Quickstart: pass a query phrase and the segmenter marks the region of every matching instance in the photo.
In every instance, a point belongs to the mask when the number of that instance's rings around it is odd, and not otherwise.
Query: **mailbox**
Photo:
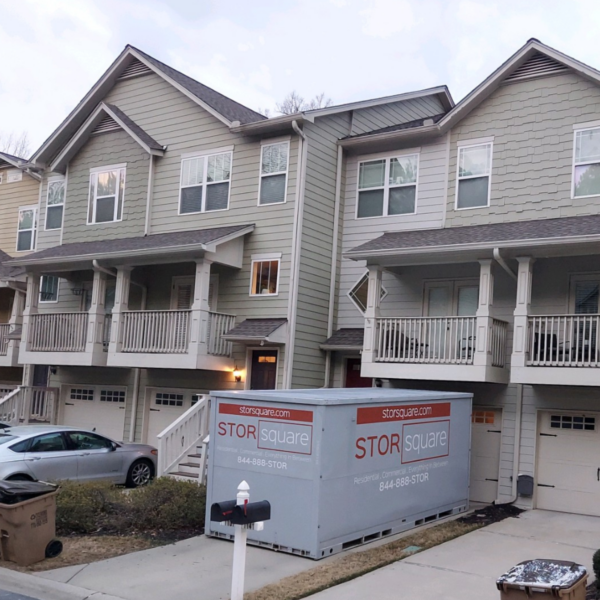
[[[210,520],[214,522],[230,522],[232,519],[233,513],[236,506],[236,500],[232,500],[228,501],[225,501],[213,503],[211,506],[210,516]]]
[[[247,525],[259,522],[270,520],[271,516],[271,507],[269,501],[261,501],[249,503],[242,505],[236,505],[233,510],[233,514],[230,519],[233,524],[238,525]]]

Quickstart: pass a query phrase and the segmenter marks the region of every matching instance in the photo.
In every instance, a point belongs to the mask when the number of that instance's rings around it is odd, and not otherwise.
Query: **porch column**
[[[128,310],[129,295],[130,289],[132,267],[128,266],[122,266],[117,268],[117,273],[115,289],[115,300],[112,315],[111,330],[109,348],[109,354],[120,352],[123,338],[122,323],[122,313]]]
[[[210,325],[209,304],[209,290],[211,266],[212,262],[204,259],[196,259],[194,293],[189,322],[189,340],[188,351],[190,355],[194,356],[204,355],[208,354],[209,329]]]
[[[32,316],[38,313],[40,286],[40,280],[41,278],[39,274],[29,274],[27,277],[27,289],[25,303],[25,307],[23,311],[23,319],[22,342],[25,342],[20,346],[29,352],[31,344],[30,342],[32,323]],[[21,360],[22,364],[27,361]]]
[[[86,354],[101,356],[104,350],[103,345],[104,335],[105,309],[106,281],[106,277],[105,273],[98,271],[94,271],[91,304],[88,313],[88,324],[86,342]]]
[[[476,314],[475,347],[473,358],[473,364],[479,366],[486,366],[491,365],[490,338],[491,333],[493,302],[494,282],[492,259],[479,260],[480,266],[480,274],[478,306]]]
[[[532,283],[533,266],[535,259],[531,257],[517,257],[518,267],[517,285],[516,304],[514,312],[514,326],[513,349],[511,361],[511,367],[525,367],[527,359],[527,348],[528,318],[530,310]]]
[[[364,341],[362,355],[362,361],[371,363],[375,361],[377,342],[377,320],[380,316],[380,305],[383,268],[378,265],[370,265],[368,268],[368,289],[367,304],[365,316]]]
[[[25,293],[20,291],[15,290],[10,320],[9,321],[10,327],[9,332],[14,332],[18,327],[22,326],[23,320],[23,313],[25,305]],[[14,339],[8,340],[7,352],[7,356],[11,358],[11,364],[18,365],[18,355],[20,344],[20,340]]]

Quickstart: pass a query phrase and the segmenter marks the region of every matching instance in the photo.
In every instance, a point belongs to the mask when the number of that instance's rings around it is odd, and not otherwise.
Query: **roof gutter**
[[[376,142],[394,141],[413,136],[441,135],[442,131],[438,124],[429,125],[398,130],[396,131],[350,138],[345,139],[338,141],[338,145],[346,149],[358,148],[362,146]]]
[[[295,131],[293,123],[302,124],[306,121],[313,122],[312,118],[307,117],[305,113],[300,112],[289,115],[284,115],[277,117],[241,125],[239,121],[234,121],[230,127],[230,131],[249,135],[258,135],[263,133],[267,133],[287,128],[289,128]]]
[[[499,265],[504,269],[513,280],[517,281],[518,277],[514,272],[508,265],[503,258],[500,253],[500,248],[493,248],[493,254],[494,258]]]

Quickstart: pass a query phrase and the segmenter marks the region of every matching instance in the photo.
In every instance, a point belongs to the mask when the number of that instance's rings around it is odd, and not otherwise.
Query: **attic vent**
[[[103,133],[120,129],[119,125],[110,115],[105,115],[105,117],[101,120],[92,133],[92,134],[96,134]]]
[[[123,72],[118,79],[120,80],[128,78],[134,77],[151,73],[151,69],[146,65],[137,59],[134,59]]]
[[[528,60],[509,76],[505,80],[505,82],[511,82],[530,78],[550,75],[567,71],[568,67],[546,55],[541,53],[536,53]]]

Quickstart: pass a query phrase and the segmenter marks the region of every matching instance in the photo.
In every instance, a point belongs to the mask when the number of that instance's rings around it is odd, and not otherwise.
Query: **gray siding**
[[[139,236],[144,234],[145,214],[146,209],[149,162],[148,154],[123,130],[92,136],[69,165],[69,177],[63,225],[64,229],[62,241],[66,243]],[[89,199],[90,173],[91,168],[120,164],[126,163],[126,177],[123,206],[123,221],[88,225],[87,220]]]
[[[489,223],[594,214],[598,212],[598,197],[571,199],[571,187],[573,152],[573,125],[600,120],[600,87],[572,73],[508,84],[501,87],[453,129],[452,136],[448,194],[448,226],[459,226]],[[454,207],[456,180],[457,141],[494,136],[490,207],[457,211]]]
[[[425,97],[381,105],[374,107],[358,110],[354,112],[351,134],[354,135],[431,116],[445,112],[439,99],[435,96],[425,96]]]

